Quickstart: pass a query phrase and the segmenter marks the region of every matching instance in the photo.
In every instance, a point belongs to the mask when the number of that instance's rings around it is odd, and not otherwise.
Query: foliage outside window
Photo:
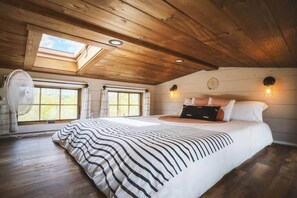
[[[109,102],[109,115],[110,117],[123,116],[140,116],[141,114],[141,93],[135,93],[121,92],[117,92],[111,91],[113,92],[108,92]]]
[[[41,121],[52,120],[69,120],[78,119],[79,111],[79,106],[78,102],[79,94],[79,90],[72,89],[52,88],[34,87],[34,103],[32,108],[30,112],[24,115],[17,117],[19,122]]]

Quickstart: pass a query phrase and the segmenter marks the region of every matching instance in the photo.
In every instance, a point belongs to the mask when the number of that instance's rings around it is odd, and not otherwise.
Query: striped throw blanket
[[[192,163],[198,163],[202,159],[233,143],[233,141],[228,134],[221,132],[214,132],[188,127],[167,125],[158,123],[152,124],[135,119],[129,119],[121,118],[120,121],[116,119],[100,119],[78,120],[70,123],[60,131],[53,135],[53,141],[58,143],[68,150],[69,152],[85,170],[89,177],[93,179],[98,188],[109,197],[151,197],[152,193],[156,192],[162,188],[170,179],[178,175]]]

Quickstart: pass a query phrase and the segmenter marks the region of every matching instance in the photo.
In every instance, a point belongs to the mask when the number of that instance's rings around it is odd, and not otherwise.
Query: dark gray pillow
[[[203,120],[216,121],[217,119],[217,115],[219,111],[220,107],[218,106],[188,106],[184,105],[183,108],[180,118],[186,118],[199,119]]]

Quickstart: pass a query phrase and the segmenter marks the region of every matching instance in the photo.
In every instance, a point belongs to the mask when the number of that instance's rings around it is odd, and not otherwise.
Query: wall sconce
[[[172,97],[174,93],[177,89],[177,85],[174,84],[170,89],[170,93],[171,97]]]
[[[275,84],[275,78],[270,76],[266,77],[263,81],[264,86],[266,87],[265,90],[265,95],[269,97],[273,95],[272,94],[271,86]]]

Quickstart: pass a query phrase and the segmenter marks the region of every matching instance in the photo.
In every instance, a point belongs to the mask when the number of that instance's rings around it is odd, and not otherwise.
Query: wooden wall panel
[[[234,84],[234,80],[229,79],[227,80],[223,80],[223,78],[220,82],[220,85],[215,92],[218,93],[229,93],[244,92],[255,93],[255,97],[260,97],[258,98],[264,97],[264,92],[263,79],[261,78],[254,78],[252,79],[238,79],[236,84]],[[209,93],[209,91],[207,87],[206,88],[207,81],[211,76],[204,80],[200,79],[196,81],[198,81],[195,87],[191,86],[193,84],[186,82],[178,87],[180,91],[177,92],[180,94],[186,94],[195,92],[204,93]],[[296,77],[292,76],[287,76],[286,79],[280,79],[277,85],[276,85],[272,88],[274,92],[274,94],[282,93],[284,91],[294,91],[297,81]],[[160,91],[169,91],[168,87],[163,86]],[[258,95],[256,94],[261,93]],[[284,87],[284,89],[281,88]]]
[[[11,21],[6,18],[8,17],[3,16],[1,17],[0,18],[0,24],[1,30],[11,33],[19,35],[26,36],[27,34],[26,25],[18,22],[16,21]]]
[[[253,100],[264,101],[270,106],[264,113],[264,118],[271,128],[276,141],[284,141],[297,144],[297,133],[296,129],[297,117],[297,69],[278,69],[264,68],[260,69],[252,68],[222,68],[217,71],[199,72],[182,77],[156,86],[155,93],[155,114],[172,114],[177,112],[181,107],[183,102],[186,97],[206,97],[213,96],[229,98],[234,98],[238,100]],[[273,97],[266,97],[264,93],[263,79],[268,76],[274,76],[276,79],[276,84],[272,87],[273,91]],[[207,85],[207,81],[212,77],[218,78],[220,84],[217,90],[208,90]],[[178,85],[178,89],[174,96],[171,98],[169,89],[174,84]]]
[[[296,143],[294,143],[296,139],[296,135],[294,134],[289,134],[277,132],[273,132],[273,139],[278,140],[277,142],[276,140],[277,143],[286,144],[294,146],[296,146]]]
[[[26,28],[24,24],[18,23],[18,22],[5,19],[2,17],[0,17],[0,67],[4,67],[19,68],[23,65],[24,61],[24,57],[26,45],[27,35]]]
[[[270,105],[270,107],[265,111],[264,112],[264,117],[268,118],[285,119],[290,119],[297,120],[297,112],[296,114],[297,105],[295,104],[290,105],[282,104],[278,105],[276,104],[274,105]]]

